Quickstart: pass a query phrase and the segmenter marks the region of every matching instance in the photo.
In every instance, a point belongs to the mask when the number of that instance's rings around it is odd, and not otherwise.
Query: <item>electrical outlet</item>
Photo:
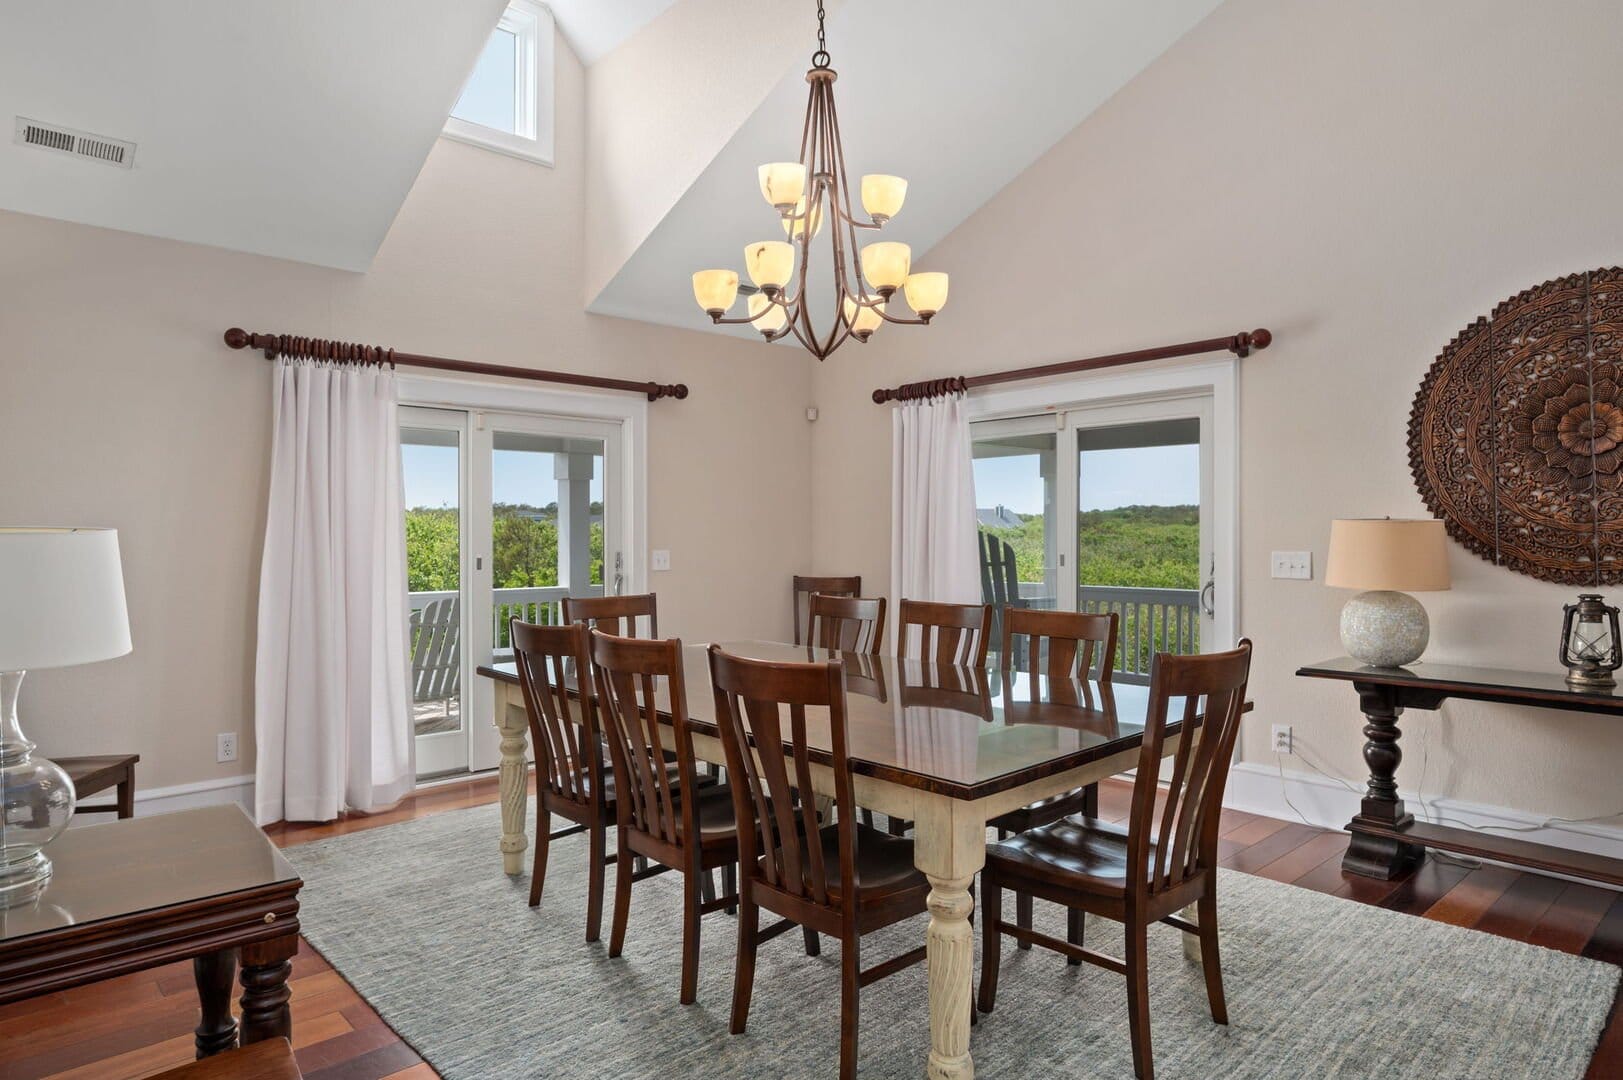
[[[1275,724],[1272,728],[1272,744],[1274,752],[1285,754],[1293,754],[1293,731],[1291,725]]]
[[[1312,551],[1273,551],[1271,557],[1271,576],[1276,579],[1312,580]]]
[[[652,571],[669,571],[671,567],[670,551],[666,549],[656,549],[651,552],[650,567]]]
[[[238,753],[236,733],[218,733],[217,738],[217,763],[223,763],[236,762]]]

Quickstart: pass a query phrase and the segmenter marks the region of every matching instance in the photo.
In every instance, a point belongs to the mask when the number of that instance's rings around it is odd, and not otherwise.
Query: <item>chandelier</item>
[[[823,1],[817,0],[818,46],[806,76],[810,89],[799,160],[760,165],[758,174],[761,193],[777,212],[788,241],[767,240],[750,243],[744,250],[745,268],[755,288],[747,288],[747,317],[726,317],[741,290],[738,272],[724,269],[701,270],[692,276],[695,299],[714,324],[752,324],[768,342],[792,334],[821,361],[851,337],[864,344],[883,322],[926,326],[948,298],[948,274],[939,272],[911,272],[911,248],[903,242],[879,241],[857,249],[857,230],[879,230],[902,209],[908,182],[897,176],[872,174],[861,177],[860,198],[867,220],[859,220],[853,212],[833,94],[835,75],[826,46]],[[827,223],[830,229],[834,294],[830,323],[820,333],[814,325],[807,285],[812,267],[812,244]],[[915,317],[900,316],[887,309],[899,289]]]

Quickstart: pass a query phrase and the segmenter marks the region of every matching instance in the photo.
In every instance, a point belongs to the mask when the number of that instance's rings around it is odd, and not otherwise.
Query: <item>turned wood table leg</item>
[[[527,768],[527,715],[521,699],[516,701],[518,690],[498,684],[495,706],[495,725],[501,734],[499,780],[502,832],[500,847],[505,872],[510,875],[521,875],[524,870],[524,856],[528,846],[526,823],[528,773]]]
[[[194,975],[201,1008],[201,1019],[195,1031],[196,1056],[199,1060],[234,1047],[237,1041],[237,1025],[231,1011],[231,992],[235,981],[237,957],[233,948],[193,958]]]
[[[927,960],[931,1042],[926,1075],[933,1080],[970,1080],[975,1072],[969,1045],[972,999],[974,931],[970,919],[975,903],[969,889],[985,858],[985,819],[969,804],[938,797],[926,802],[921,800],[915,826],[915,866],[926,875],[932,887],[928,897]]]
[[[1184,954],[1187,960],[1191,960],[1198,964],[1202,962],[1202,956],[1199,938],[1192,934],[1182,933]],[[1197,904],[1192,904],[1178,912],[1179,916],[1194,924],[1199,925],[1200,921]]]
[[[1366,718],[1364,757],[1370,773],[1360,811],[1347,826],[1352,835],[1342,868],[1352,873],[1389,880],[1409,871],[1423,857],[1424,849],[1386,835],[1373,834],[1360,828],[1365,825],[1384,830],[1402,829],[1413,821],[1397,791],[1396,772],[1402,760],[1398,719],[1404,711],[1394,688],[1375,684],[1354,683],[1360,697],[1360,707]]]
[[[292,934],[243,946],[241,952],[241,1041],[243,1045],[278,1037],[291,1038],[290,992],[286,984],[291,971],[290,959],[297,950],[297,935]]]

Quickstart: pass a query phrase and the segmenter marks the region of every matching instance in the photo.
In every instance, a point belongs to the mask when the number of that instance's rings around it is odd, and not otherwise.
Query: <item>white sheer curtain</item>
[[[960,396],[903,403],[893,411],[892,611],[899,613],[899,599],[960,603],[981,603],[977,528],[969,427]],[[891,640],[901,645],[899,638],[892,632]]]
[[[279,820],[332,820],[344,809],[371,811],[394,803],[414,787],[414,762],[407,663],[408,626],[401,480],[394,375],[387,369],[283,360],[276,363],[271,481],[260,586],[255,684],[256,816],[261,824]]]

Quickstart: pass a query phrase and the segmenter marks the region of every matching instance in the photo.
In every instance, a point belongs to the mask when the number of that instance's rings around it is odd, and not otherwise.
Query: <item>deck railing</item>
[[[1148,684],[1151,660],[1156,652],[1195,653],[1199,651],[1199,589],[1185,589],[1097,586],[1079,586],[1078,591],[1078,609],[1085,612],[1117,612],[1120,618],[1116,672],[1115,678],[1125,683]]]
[[[561,601],[572,593],[567,587],[521,587],[492,589],[492,640],[496,660],[511,658],[511,650],[509,621],[516,616],[527,622],[554,625],[561,623]],[[458,596],[457,591],[426,591],[408,593],[410,613],[414,615],[434,601]],[[573,595],[603,596],[603,585],[593,585],[577,591]]]

